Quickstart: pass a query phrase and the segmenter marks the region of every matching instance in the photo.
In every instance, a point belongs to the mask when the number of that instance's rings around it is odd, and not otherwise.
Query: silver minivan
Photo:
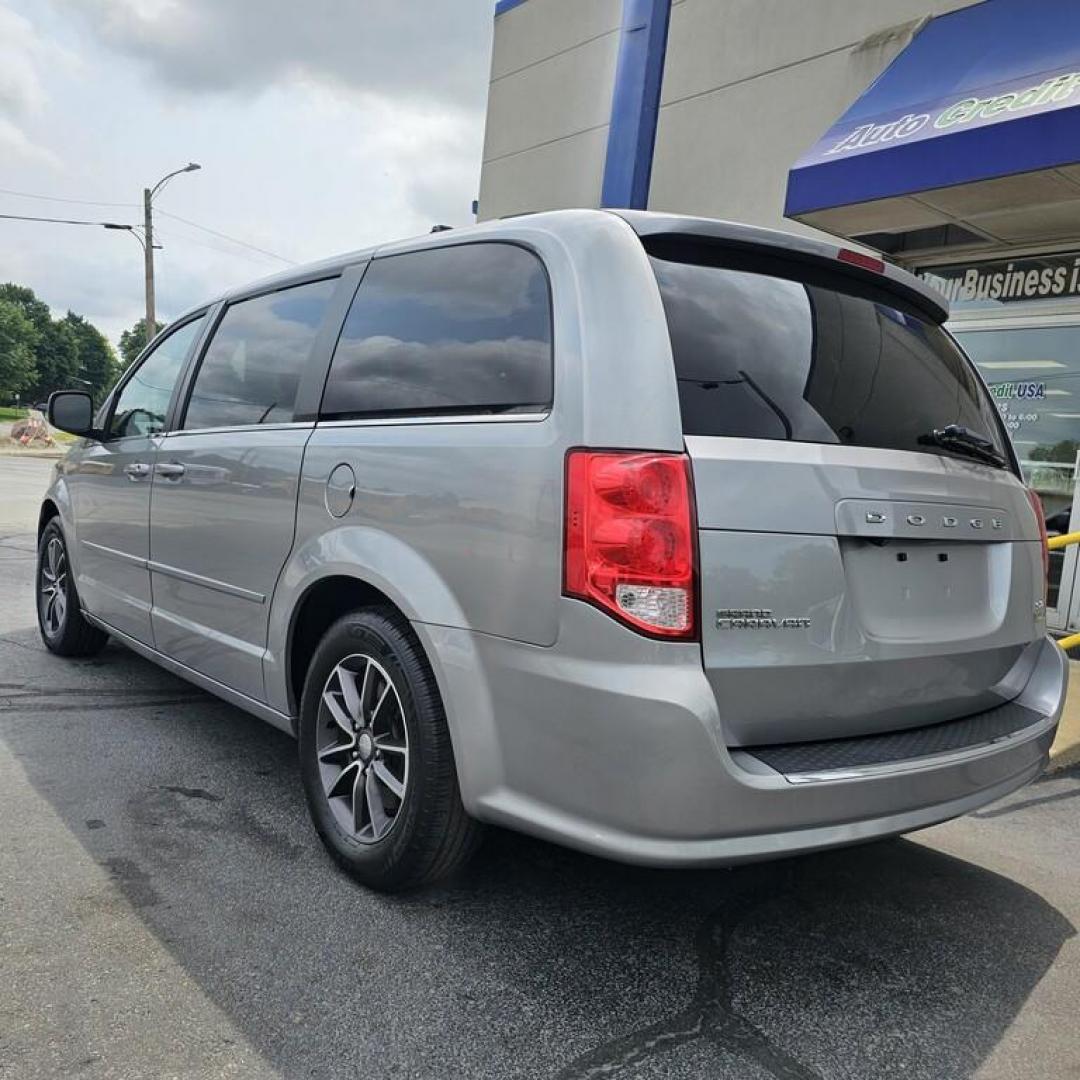
[[[1046,530],[985,385],[944,329],[945,301],[913,276],[861,253],[798,236],[708,220],[652,213],[577,210],[538,214],[425,237],[325,261],[230,293],[175,320],[131,366],[96,416],[85,393],[53,394],[51,422],[82,437],[58,468],[41,510],[37,610],[46,647],[66,657],[95,653],[110,637],[298,738],[300,769],[314,824],[336,862],[370,887],[402,890],[447,875],[470,854],[486,821],[617,859],[659,866],[722,865],[900,834],[967,813],[1041,774],[1062,708],[1068,664],[1045,630]]]

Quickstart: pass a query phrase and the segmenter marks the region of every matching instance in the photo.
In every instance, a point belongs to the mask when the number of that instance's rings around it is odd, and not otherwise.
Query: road
[[[20,458],[0,456],[0,536],[17,532],[33,533],[37,527],[38,513],[42,494],[50,482],[55,460],[30,457]]]
[[[1058,774],[983,812],[907,839],[729,871],[664,873],[623,867],[494,831],[474,865],[451,885],[400,899],[371,895],[333,870],[306,819],[292,740],[112,645],[94,661],[53,659],[38,643],[32,608],[34,537],[25,531],[50,465],[0,460],[0,1078],[413,1078],[783,1078],[1048,1080],[1079,1077],[1080,924],[1080,773]]]

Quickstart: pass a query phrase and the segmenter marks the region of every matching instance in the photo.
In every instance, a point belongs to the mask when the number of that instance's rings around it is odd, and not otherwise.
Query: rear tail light
[[[1043,572],[1043,598],[1045,601],[1048,589],[1049,567],[1049,558],[1048,537],[1044,512],[1040,497],[1033,489],[1027,488],[1027,495],[1036,518],[1039,530],[1041,545]]]
[[[689,461],[683,454],[572,450],[567,456],[564,574],[564,594],[588,601],[638,631],[667,639],[689,639],[695,636],[695,551]]]

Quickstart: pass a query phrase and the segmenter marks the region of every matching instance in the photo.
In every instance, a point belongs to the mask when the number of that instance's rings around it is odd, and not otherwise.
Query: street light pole
[[[172,177],[184,172],[196,171],[202,167],[190,161],[187,165],[166,175],[152,188],[144,188],[144,241],[145,313],[145,343],[149,343],[155,335],[156,324],[152,206],[154,197]]]
[[[138,226],[116,223],[103,222],[96,223],[109,230],[124,231],[130,234],[140,245],[145,250],[145,242],[138,230],[143,226]],[[153,248],[160,250],[162,245],[156,243]]]
[[[156,325],[154,269],[152,209],[152,193],[150,188],[144,188],[144,232],[145,236],[144,251],[145,303],[145,343],[148,344],[154,336]]]

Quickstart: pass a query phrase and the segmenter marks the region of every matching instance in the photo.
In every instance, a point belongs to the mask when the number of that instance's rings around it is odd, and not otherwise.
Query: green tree
[[[8,300],[0,299],[0,399],[11,399],[17,394],[31,386],[35,378],[34,346],[36,341],[36,332],[33,324],[19,305]]]
[[[121,334],[119,345],[123,369],[127,368],[139,354],[146,344],[146,322],[145,317],[139,319],[132,327]],[[155,335],[165,328],[165,324],[155,321]]]
[[[45,399],[53,390],[73,387],[78,374],[78,349],[76,340],[71,328],[53,320],[49,306],[37,297],[31,289],[11,283],[0,284],[0,301],[5,301],[17,306],[34,327],[35,339],[33,345],[35,376],[29,387],[24,387],[35,401]]]
[[[39,334],[52,322],[50,307],[44,301],[40,300],[30,288],[9,282],[0,285],[0,300],[7,301],[17,305],[30,320],[37,329]]]
[[[83,317],[69,311],[61,322],[70,327],[76,341],[80,378],[90,383],[90,390],[96,403],[100,402],[116,380],[120,372],[120,366],[112,347],[101,332]]]
[[[1080,445],[1076,440],[1064,440],[1055,444],[1049,445],[1041,445],[1034,448],[1027,456],[1032,460],[1073,463],[1076,458],[1077,451]]]
[[[66,323],[51,320],[40,335],[35,352],[36,358],[36,379],[31,391],[36,400],[45,400],[54,390],[78,388],[79,368],[78,343],[72,328]]]
[[[35,402],[44,401],[55,389],[87,387],[99,401],[115,381],[120,370],[114,351],[102,334],[85,318],[69,311],[63,319],[53,320],[48,304],[38,298],[30,288],[9,282],[0,285],[0,303],[9,304],[21,313],[32,331],[26,343],[31,350],[32,374],[28,382],[23,371],[19,393]],[[0,383],[0,392],[10,389]]]

